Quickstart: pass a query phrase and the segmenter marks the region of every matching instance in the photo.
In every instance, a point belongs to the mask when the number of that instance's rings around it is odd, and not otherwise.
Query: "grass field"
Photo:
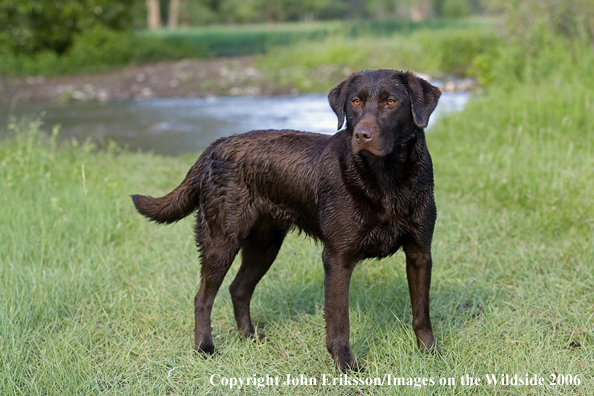
[[[257,289],[252,304],[254,318],[268,337],[259,343],[240,339],[236,332],[227,288],[238,265],[233,266],[214,305],[213,324],[219,354],[207,360],[192,353],[193,299],[199,280],[199,261],[193,242],[191,218],[169,227],[152,225],[136,213],[128,195],[136,193],[162,194],[179,184],[195,157],[172,158],[125,152],[110,144],[100,150],[88,143],[58,147],[57,138],[42,137],[35,122],[14,122],[9,125],[13,138],[0,143],[0,393],[8,395],[73,394],[212,394],[271,392],[275,394],[462,394],[466,395],[519,394],[589,395],[594,391],[594,336],[594,118],[594,83],[586,55],[567,73],[562,69],[541,83],[528,81],[504,90],[495,88],[472,101],[464,111],[444,119],[427,134],[434,162],[439,217],[435,235],[431,311],[437,341],[444,356],[425,356],[415,348],[403,255],[359,265],[353,277],[350,301],[351,341],[356,356],[368,371],[351,377],[370,381],[389,376],[412,379],[410,386],[322,385],[323,373],[340,379],[324,344],[322,248],[295,234],[288,238],[276,262]],[[316,377],[318,385],[224,387],[221,379],[269,376],[285,379],[286,375]],[[543,378],[544,386],[487,385],[488,374]],[[461,376],[481,377],[481,385],[461,385]],[[414,379],[431,378],[435,383],[415,387]],[[441,379],[454,381],[454,385],[439,385]],[[556,374],[557,386],[548,384]]]

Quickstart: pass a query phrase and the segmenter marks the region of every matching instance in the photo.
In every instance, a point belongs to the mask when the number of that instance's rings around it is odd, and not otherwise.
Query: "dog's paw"
[[[423,342],[419,342],[419,348],[421,352],[428,355],[432,355],[441,356],[443,355],[443,351],[437,346],[435,342],[433,342],[430,346],[426,346]]]
[[[337,364],[338,368],[342,373],[346,373],[350,371],[355,372],[363,373],[366,371],[365,367],[361,365],[357,362],[353,361],[349,363],[339,363]]]
[[[215,349],[214,344],[210,343],[202,343],[199,345],[195,345],[194,349],[197,353],[201,354],[204,358],[207,358],[215,354]]]
[[[426,331],[417,331],[416,333],[417,339],[417,343],[419,348],[422,353],[431,354],[442,355],[442,351],[436,345],[434,336],[431,330]]]
[[[254,341],[264,340],[266,337],[265,333],[259,332],[247,331],[243,331],[239,330],[239,334],[241,338],[246,339],[250,339]]]
[[[444,354],[444,352],[438,347],[434,344],[431,348],[426,351],[426,353],[438,356],[443,356]]]

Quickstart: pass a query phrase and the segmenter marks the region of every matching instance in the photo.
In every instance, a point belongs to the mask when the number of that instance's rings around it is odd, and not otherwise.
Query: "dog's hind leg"
[[[196,350],[210,354],[214,353],[214,345],[212,337],[211,324],[211,313],[214,300],[223,280],[231,265],[239,249],[239,243],[229,238],[221,236],[221,237],[212,237],[208,244],[202,244],[201,259],[201,281],[199,290],[195,298],[195,319],[194,346]]]
[[[236,276],[229,289],[231,294],[234,310],[235,318],[238,326],[238,330],[246,337],[250,337],[255,335],[255,330],[251,320],[250,311],[250,303],[255,287],[271,266],[279,251],[287,232],[286,230],[277,228],[270,222],[260,222],[257,226],[252,229],[242,246],[242,264]]]

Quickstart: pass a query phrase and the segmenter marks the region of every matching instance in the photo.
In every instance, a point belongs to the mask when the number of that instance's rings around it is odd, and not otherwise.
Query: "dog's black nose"
[[[364,144],[367,143],[372,140],[373,136],[373,133],[370,127],[360,127],[355,130],[354,135],[355,140],[359,142]]]

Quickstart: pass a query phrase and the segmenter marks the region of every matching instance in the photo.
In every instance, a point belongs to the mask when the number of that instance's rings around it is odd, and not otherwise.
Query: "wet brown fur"
[[[210,318],[213,301],[236,254],[241,250],[242,264],[230,288],[235,316],[240,332],[246,336],[255,336],[255,331],[250,316],[249,305],[255,286],[271,266],[288,231],[295,227],[324,244],[326,344],[340,370],[360,369],[349,346],[348,298],[350,278],[355,265],[363,259],[387,257],[403,246],[406,256],[406,265],[413,315],[413,329],[423,350],[434,349],[434,339],[429,316],[429,294],[431,267],[431,242],[436,215],[433,193],[433,169],[423,130],[441,94],[438,89],[411,73],[391,70],[378,70],[352,74],[329,93],[329,103],[338,116],[340,129],[346,117],[346,128],[331,136],[287,130],[261,130],[219,139],[207,148],[192,167],[180,186],[163,198],[133,195],[134,204],[140,213],[159,223],[172,223],[197,210],[195,232],[201,258],[201,284],[195,299],[195,348],[209,354],[214,352]]]

